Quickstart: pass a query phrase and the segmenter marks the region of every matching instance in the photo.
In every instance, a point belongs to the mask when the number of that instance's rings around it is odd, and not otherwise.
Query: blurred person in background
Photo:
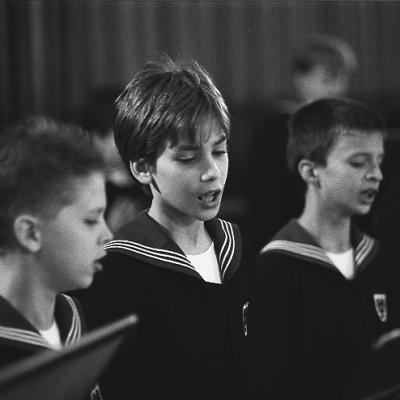
[[[111,88],[105,87],[94,90],[90,93],[79,114],[78,119],[79,124],[91,133],[95,144],[102,153],[107,165],[106,183],[107,205],[105,216],[108,226],[114,232],[123,224],[133,219],[140,211],[149,206],[149,200],[140,187],[130,176],[119,155],[115,145],[113,133],[113,114],[114,108],[113,104],[121,90],[118,88]]]
[[[286,163],[287,123],[291,114],[304,104],[321,98],[334,97],[339,98],[348,95],[350,89],[351,79],[357,69],[358,63],[354,52],[348,44],[338,38],[319,34],[313,34],[294,52],[291,64],[291,76],[293,87],[293,94],[289,97],[275,102],[264,114],[262,121],[253,133],[249,165],[249,176],[253,177],[249,186],[246,191],[249,201],[252,226],[252,234],[256,248],[260,248],[262,244],[271,239],[273,234],[291,217],[297,217],[300,213],[304,204],[304,200],[296,182],[288,170]],[[258,180],[257,176],[263,176]]]

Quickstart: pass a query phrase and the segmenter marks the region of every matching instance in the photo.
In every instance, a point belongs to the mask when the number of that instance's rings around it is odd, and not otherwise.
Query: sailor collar
[[[262,254],[269,252],[273,252],[285,254],[300,259],[305,260],[331,268],[336,268],[323,249],[321,249],[308,232],[302,228],[296,220],[292,219],[259,253]],[[360,231],[353,225],[351,227],[351,242],[354,249],[354,261],[356,270],[360,270],[364,268],[375,255],[378,248],[378,243],[368,235]]]
[[[30,349],[44,348],[53,349],[50,343],[48,343],[35,327],[6,300],[0,296],[0,313],[2,317],[2,322],[0,326],[0,343],[4,343],[12,346]],[[81,320],[75,303],[72,298],[63,294],[57,295],[55,310],[55,316],[60,332],[62,343],[69,345],[77,342],[81,336]]]
[[[105,245],[105,251],[120,253],[146,262],[159,267],[179,272],[202,279],[182,250],[170,237],[168,231],[159,224],[144,211],[131,223],[126,225],[116,234],[116,238]],[[239,230],[236,226],[222,219],[216,218],[205,222],[206,228],[214,243],[221,274],[223,281],[231,278],[238,268],[241,256],[241,243]]]

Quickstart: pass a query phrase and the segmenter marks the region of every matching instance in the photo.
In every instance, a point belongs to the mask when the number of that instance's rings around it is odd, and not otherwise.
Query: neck
[[[168,218],[167,216],[155,212],[150,208],[148,214],[169,232],[171,237],[184,253],[192,255],[199,254],[207,250],[211,244],[212,241],[205,228],[204,221],[183,218],[179,220],[176,218]]]
[[[0,295],[4,298],[21,314],[34,326],[39,330],[48,329],[54,321],[54,313],[56,294],[47,289],[37,278],[39,275],[34,263],[29,262],[24,256],[12,254],[0,257],[0,273],[1,277],[0,284]]]
[[[319,207],[317,203],[311,202],[307,199],[305,208],[298,220],[299,224],[305,229],[324,250],[335,253],[343,252],[347,250],[351,247],[350,234],[351,221],[350,217],[346,217],[339,214],[333,210]]]

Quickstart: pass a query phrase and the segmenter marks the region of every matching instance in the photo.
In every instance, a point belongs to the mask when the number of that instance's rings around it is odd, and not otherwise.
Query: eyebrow
[[[176,146],[176,150],[179,151],[192,151],[196,150],[200,148],[200,145],[196,144],[179,144]],[[221,135],[221,137],[213,143],[213,146],[215,146],[227,141],[227,137],[225,135]]]
[[[105,207],[96,207],[98,208],[88,210],[88,213],[95,214],[101,214],[105,211]]]
[[[357,152],[350,154],[350,157],[359,156],[370,156],[372,153],[365,151],[367,152],[359,151],[361,152]],[[386,152],[384,151],[382,151],[379,155],[385,156]]]

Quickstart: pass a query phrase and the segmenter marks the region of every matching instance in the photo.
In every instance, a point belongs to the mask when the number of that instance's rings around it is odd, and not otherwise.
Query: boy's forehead
[[[206,142],[210,141],[215,142],[223,140],[227,138],[225,133],[218,121],[214,118],[209,118],[200,120],[192,129],[181,129],[178,133],[176,137],[176,141],[173,142],[169,139],[169,146],[172,147],[190,145],[199,145]]]
[[[372,151],[383,152],[384,144],[384,136],[383,132],[377,131],[367,133],[362,131],[353,130],[339,134],[337,138],[332,147],[331,152],[335,150],[349,153],[358,152],[368,152]]]
[[[77,205],[83,209],[88,209],[99,203],[103,203],[105,200],[105,175],[100,171],[94,171],[84,176],[73,176],[69,177],[65,180],[63,185],[57,193],[56,197],[54,197],[52,202],[59,210],[65,207],[68,207],[74,204]]]

